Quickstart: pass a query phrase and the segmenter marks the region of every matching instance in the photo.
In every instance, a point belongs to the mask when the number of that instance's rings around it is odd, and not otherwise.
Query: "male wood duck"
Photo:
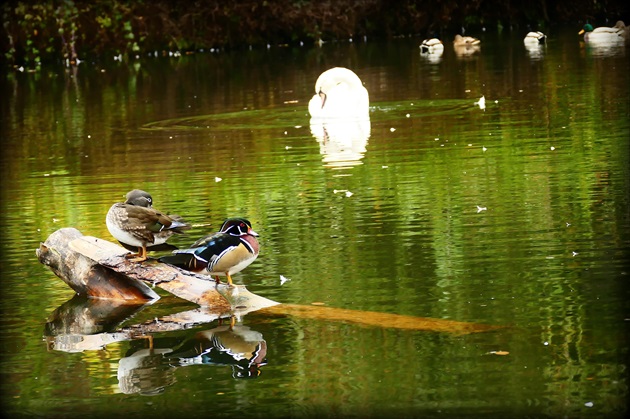
[[[177,215],[170,216],[152,208],[152,198],[150,194],[144,191],[136,189],[127,193],[125,202],[115,203],[109,210],[106,217],[106,225],[112,236],[124,244],[138,248],[138,252],[125,256],[132,261],[139,262],[147,260],[147,246],[164,244],[174,233],[181,234],[191,226],[186,223]]]
[[[198,240],[188,249],[175,250],[172,255],[162,257],[158,260],[187,270],[199,273],[206,272],[215,277],[216,282],[220,283],[219,276],[226,276],[229,285],[233,286],[231,275],[239,272],[249,265],[257,258],[259,251],[259,244],[256,238],[258,234],[252,228],[250,221],[242,218],[229,218],[222,225],[219,232],[206,236]]]

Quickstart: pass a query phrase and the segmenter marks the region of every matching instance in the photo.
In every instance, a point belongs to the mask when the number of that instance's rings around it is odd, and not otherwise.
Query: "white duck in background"
[[[462,36],[458,34],[456,34],[453,43],[455,47],[470,46],[476,46],[480,45],[480,40],[476,38],[468,36]]]
[[[309,102],[308,107],[312,120],[343,119],[362,119],[369,118],[369,95],[367,90],[363,85],[359,77],[352,71],[346,68],[340,67],[334,67],[322,73],[317,80],[315,86],[315,94]]]
[[[545,34],[539,31],[532,31],[527,34],[524,39],[524,43],[527,44],[532,44],[536,45],[543,44],[546,42],[546,38],[547,38]]]
[[[456,55],[461,58],[469,57],[476,53],[480,50],[480,40],[476,38],[468,36],[462,36],[457,34],[454,39],[453,44]]]
[[[426,53],[431,54],[442,55],[444,50],[444,45],[439,39],[436,38],[424,39],[420,46],[421,53]]]

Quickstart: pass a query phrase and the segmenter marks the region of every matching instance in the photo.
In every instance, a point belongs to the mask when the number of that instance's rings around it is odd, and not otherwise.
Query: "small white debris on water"
[[[484,152],[488,150],[487,149],[484,145],[482,148],[483,153]]]
[[[384,165],[380,166],[383,168],[381,169],[386,169],[390,166]]]
[[[408,114],[407,112],[406,117],[409,118],[410,116],[409,112]]]
[[[390,132],[394,132],[396,129],[397,128],[392,128],[394,127],[390,128]]]
[[[292,147],[287,145],[286,147],[285,145],[285,149],[288,150],[292,148]]]
[[[589,408],[594,406],[594,403],[592,402],[587,402],[584,404],[586,407],[590,407]]]
[[[218,177],[215,177],[215,182],[217,182],[217,183],[222,181],[222,178]]]
[[[552,146],[550,148],[551,151],[555,150],[555,148],[556,147]]]
[[[487,207],[482,207],[478,205],[477,206],[477,213],[479,213],[483,211],[486,211],[487,209]]]
[[[475,101],[475,105],[478,105],[481,110],[485,110],[485,96],[482,96],[476,103]]]
[[[572,256],[574,257],[578,255],[578,252],[572,251]]]
[[[346,197],[350,197],[354,194],[353,193],[347,190],[336,190],[336,189],[332,191],[336,194],[339,193],[344,193]]]
[[[284,285],[284,283],[285,283],[291,280],[292,279],[287,278],[282,275],[280,275],[280,285]]]

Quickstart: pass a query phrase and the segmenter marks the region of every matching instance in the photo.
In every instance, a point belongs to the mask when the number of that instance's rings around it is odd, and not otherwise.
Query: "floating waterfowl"
[[[335,67],[324,72],[320,75],[315,84],[315,94],[309,102],[308,108],[311,117],[316,119],[341,118],[369,118],[369,95],[367,90],[363,85],[359,77],[351,70],[341,67]]]

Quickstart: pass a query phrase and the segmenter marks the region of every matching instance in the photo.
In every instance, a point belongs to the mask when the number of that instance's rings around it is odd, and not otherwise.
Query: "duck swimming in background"
[[[439,39],[436,38],[424,39],[420,46],[421,53],[424,53],[440,55],[443,53],[444,49],[443,43]]]
[[[309,102],[308,107],[311,118],[317,120],[352,118],[353,119],[369,118],[369,95],[367,90],[363,85],[359,77],[352,71],[346,68],[340,67],[336,67],[323,72],[318,78],[315,84],[315,94]]]
[[[480,40],[476,38],[468,36],[462,36],[458,34],[454,37],[453,45],[456,47],[472,46],[476,46],[480,45]]]
[[[147,246],[164,244],[174,233],[183,234],[184,230],[190,229],[190,225],[183,222],[179,216],[169,216],[153,208],[151,195],[145,191],[134,189],[126,194],[126,201],[113,204],[108,211],[106,218],[106,225],[112,236],[122,243],[138,248],[138,253],[126,255],[131,261],[140,262],[147,259]]]
[[[601,27],[593,28],[592,24],[586,23],[579,32],[578,35],[584,34],[584,42],[605,43],[610,43],[623,42],[630,37],[630,28],[625,26],[624,21],[617,21],[614,27]]]
[[[231,275],[239,272],[252,263],[257,257],[259,253],[259,244],[256,238],[258,234],[253,230],[250,222],[243,218],[228,218],[222,225],[219,232],[204,237],[193,243],[189,249],[176,250],[170,255],[159,258],[159,262],[165,262],[186,270],[199,273],[206,273],[215,276],[216,283],[220,282],[218,276],[226,276],[229,285],[233,286]]]
[[[547,38],[545,34],[539,31],[533,31],[528,33],[524,39],[524,43],[527,44],[542,44],[546,42],[546,38]]]

